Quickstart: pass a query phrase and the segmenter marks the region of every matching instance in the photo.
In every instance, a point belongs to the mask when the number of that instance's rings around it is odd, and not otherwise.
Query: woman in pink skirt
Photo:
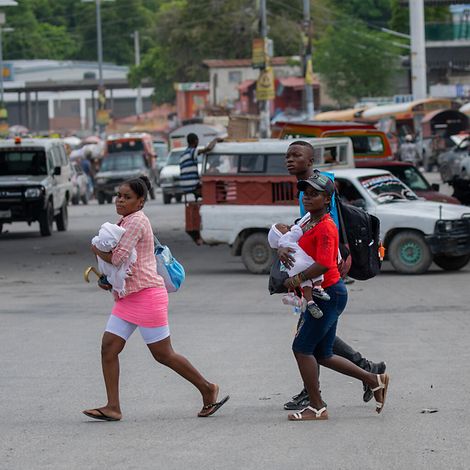
[[[150,188],[150,182],[145,176],[124,182],[119,188],[116,200],[116,212],[123,217],[118,224],[126,230],[113,252],[102,252],[92,245],[92,251],[103,260],[118,267],[127,260],[134,248],[137,253],[137,259],[131,268],[131,274],[126,280],[126,291],[124,296],[120,297],[114,291],[115,303],[102,339],[102,367],[107,395],[107,404],[102,407],[82,411],[87,416],[94,419],[109,421],[119,421],[122,417],[119,398],[119,354],[123,349],[127,340],[137,327],[154,358],[159,362],[169,367],[194,385],[202,395],[203,405],[198,417],[207,417],[215,413],[229,398],[228,395],[218,402],[219,386],[207,381],[192,365],[186,358],[176,353],[172,348],[168,323],[168,295],[162,278],[157,274],[153,232],[150,222],[142,210]]]

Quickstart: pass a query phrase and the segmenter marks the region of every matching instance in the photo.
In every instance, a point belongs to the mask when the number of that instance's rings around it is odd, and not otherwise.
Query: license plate
[[[11,217],[11,210],[0,210],[0,219],[10,219]]]

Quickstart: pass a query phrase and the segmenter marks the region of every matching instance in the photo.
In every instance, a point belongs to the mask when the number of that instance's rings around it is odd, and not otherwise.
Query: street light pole
[[[96,10],[96,19],[97,41],[98,69],[98,109],[97,118],[104,119],[100,112],[106,109],[106,96],[104,84],[103,73],[103,54],[102,31],[101,8],[101,1],[113,1],[115,0],[82,0],[82,2],[95,2]],[[104,122],[99,122],[98,125],[100,135],[104,132],[105,124]]]
[[[137,68],[140,64],[140,42],[139,31],[135,30],[133,34],[134,41],[135,61],[135,65]],[[142,95],[142,89],[140,83],[137,89],[136,112],[137,116],[138,115],[142,114],[143,110]]]
[[[313,121],[314,113],[313,80],[312,73],[312,53],[311,49],[312,45],[311,29],[310,6],[310,0],[303,0],[304,24],[307,31],[306,37],[307,41],[305,48],[304,62],[305,70],[304,78],[305,82],[305,95],[307,119]]]
[[[411,37],[411,54],[412,88],[413,100],[422,99],[426,98],[427,94],[426,63],[425,37],[424,22],[424,0],[409,0],[410,35]]]
[[[99,88],[101,89],[103,86],[103,59],[102,36],[101,12],[101,0],[96,0],[96,17],[97,39],[97,51],[98,57],[99,79]]]
[[[270,137],[271,132],[270,127],[270,100],[264,100],[261,105],[260,126],[260,135],[265,138]],[[265,68],[269,67],[267,61],[268,63],[269,58],[266,50],[267,46],[266,42],[267,40],[267,19],[266,0],[260,0],[260,14],[261,36],[263,38],[265,50]]]

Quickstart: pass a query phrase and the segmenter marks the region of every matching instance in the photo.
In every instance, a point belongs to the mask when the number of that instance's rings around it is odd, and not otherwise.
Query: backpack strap
[[[340,226],[341,234],[343,238],[343,244],[347,245],[349,244],[347,236],[345,229],[343,216],[341,210],[341,202],[339,194],[336,190],[335,192],[336,200],[337,204],[336,204]]]

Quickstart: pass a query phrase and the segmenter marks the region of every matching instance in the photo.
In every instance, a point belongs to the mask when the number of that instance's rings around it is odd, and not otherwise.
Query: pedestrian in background
[[[412,163],[413,165],[417,166],[421,160],[416,143],[415,143],[412,134],[405,135],[405,142],[401,144],[399,153],[400,155],[400,160],[406,162]]]
[[[104,252],[92,245],[92,251],[103,260],[117,267],[121,266],[135,249],[137,258],[131,268],[131,272],[126,281],[126,293],[121,297],[115,293],[115,302],[102,339],[102,367],[107,396],[107,404],[102,407],[84,410],[83,413],[90,418],[109,421],[119,421],[122,417],[119,395],[119,356],[128,339],[137,327],[155,360],[172,369],[195,386],[201,394],[204,405],[197,416],[204,417],[212,415],[228,400],[228,396],[217,402],[220,386],[205,379],[186,358],[176,353],[172,347],[168,322],[168,296],[162,277],[157,274],[153,231],[149,220],[143,211],[144,206],[150,187],[150,183],[147,177],[139,177],[128,181],[120,185],[115,202],[117,213],[122,217],[118,224],[126,230],[119,242],[112,252]]]
[[[185,195],[192,193],[196,199],[201,196],[201,188],[200,177],[198,167],[198,155],[212,150],[216,143],[222,140],[218,138],[213,139],[205,148],[198,150],[199,140],[198,136],[192,132],[187,135],[187,147],[181,155],[179,160],[180,172],[180,187]]]

